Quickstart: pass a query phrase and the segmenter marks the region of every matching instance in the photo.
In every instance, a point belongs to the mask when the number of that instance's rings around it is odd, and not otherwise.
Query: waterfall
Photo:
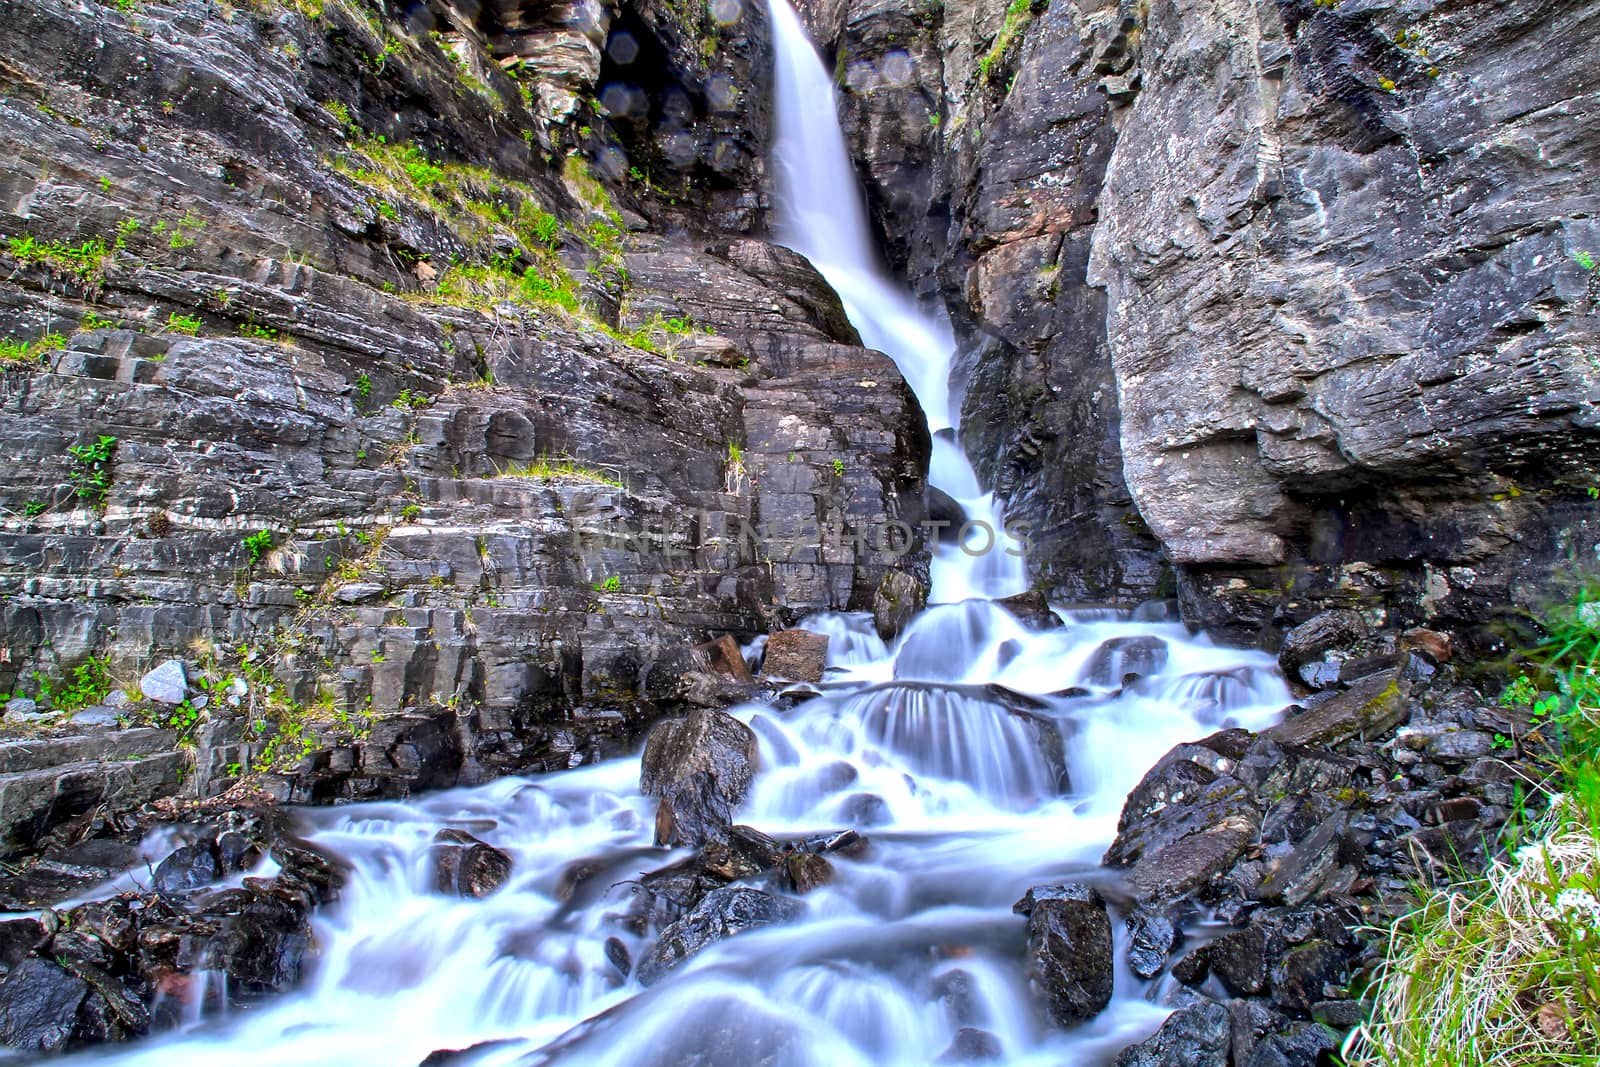
[[[834,288],[866,345],[891,357],[914,392],[926,416],[933,446],[927,482],[959,503],[969,525],[936,549],[932,569],[934,602],[958,601],[972,597],[1002,597],[1024,591],[1027,585],[1021,544],[1007,535],[1002,510],[991,494],[984,493],[958,440],[959,413],[953,410],[949,381],[956,344],[949,322],[922,310],[880,265],[862,194],[838,119],[831,78],[788,0],[770,0],[769,9],[775,51],[774,110],[776,133],[772,153],[778,238],[808,259]]]
[[[654,803],[640,794],[638,759],[622,759],[535,779],[514,778],[400,802],[305,811],[313,840],[351,863],[345,895],[316,919],[317,967],[302,989],[246,1012],[201,1021],[139,1046],[85,1052],[76,1059],[123,1064],[197,1063],[409,1067],[437,1049],[482,1048],[451,1063],[565,1067],[771,1064],[775,1067],[923,1067],[941,1057],[964,1026],[988,1031],[1011,1066],[1098,1063],[1153,1031],[1167,1012],[1123,969],[1111,1005],[1088,1025],[1066,1032],[1043,1023],[1022,975],[1023,922],[1010,908],[1030,887],[1096,870],[1129,789],[1168,748],[1226,726],[1265,727],[1289,697],[1267,654],[1218,648],[1175,623],[1137,621],[1121,612],[1065,613],[1061,628],[1033,631],[989,600],[1023,588],[1022,559],[1002,542],[986,554],[944,544],[935,561],[934,605],[886,647],[863,614],[826,614],[806,623],[831,637],[827,691],[787,711],[755,702],[732,710],[760,739],[759,775],[737,821],[784,838],[858,828],[871,843],[861,856],[834,859],[834,880],[797,900],[798,918],[721,940],[648,988],[616,971],[608,941],[642,959],[655,933],[624,920],[637,878],[686,856],[652,847]],[[866,342],[892,357],[922,402],[935,442],[929,480],[959,502],[969,518],[1003,528],[1001,507],[980,487],[958,442],[948,383],[955,345],[949,325],[926,313],[879,267],[823,65],[786,0],[770,0],[777,54],[778,196],[781,238],[810,259],[836,289]],[[485,900],[460,900],[431,892],[428,863],[432,835],[444,827],[465,828],[513,857],[512,880]],[[1122,687],[1128,637],[1150,650],[1140,685]]]

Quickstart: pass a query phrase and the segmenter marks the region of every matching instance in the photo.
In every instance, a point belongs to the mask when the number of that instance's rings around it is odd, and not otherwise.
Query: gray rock
[[[1050,1021],[1064,1028],[1094,1017],[1111,1001],[1114,968],[1110,920],[1103,900],[1095,889],[1077,883],[1059,886],[1034,887],[1014,908],[1027,916],[1027,981]]]
[[[1138,906],[1128,916],[1126,922],[1129,939],[1127,956],[1130,970],[1140,978],[1149,979],[1159,973],[1164,966],[1176,940],[1176,931],[1170,919],[1161,911],[1145,906]]]
[[[935,1059],[936,1064],[953,1064],[994,1061],[1003,1058],[1004,1050],[997,1036],[988,1031],[972,1027],[961,1027],[957,1032],[948,1048]]]
[[[1458,765],[1476,762],[1494,751],[1495,745],[1493,736],[1485,732],[1469,730],[1451,730],[1430,736],[1423,750],[1427,755],[1440,763]]]
[[[1153,1036],[1140,1043],[1123,1049],[1116,1058],[1115,1067],[1228,1067],[1232,1044],[1230,1014],[1223,1005],[1209,1001],[1178,1009],[1167,1019]]]
[[[1323,1062],[1326,1054],[1340,1048],[1337,1036],[1326,1027],[1315,1023],[1294,1023],[1286,1030],[1268,1037],[1257,1045],[1247,1063],[1247,1067],[1314,1067]]]
[[[484,898],[496,892],[511,875],[514,864],[511,856],[459,829],[448,828],[439,831],[435,836],[430,858],[433,868],[434,887],[437,892],[469,898]]]
[[[180,847],[164,858],[156,868],[153,877],[153,883],[156,889],[163,893],[179,893],[209,885],[221,879],[224,873],[221,862],[214,849],[209,843],[199,843]]]
[[[746,887],[726,886],[712,891],[689,913],[663,929],[655,944],[639,963],[637,977],[641,984],[650,985],[690,958],[717,942],[752,929],[791,920],[803,912],[804,908],[798,902]]]
[[[103,701],[104,706],[115,709],[121,709],[127,707],[131,701],[127,693],[121,689],[114,689],[106,695]]]
[[[709,841],[725,839],[734,812],[747,796],[755,773],[758,746],[755,734],[745,725],[722,711],[703,709],[684,718],[665,721],[650,732],[641,762],[641,790],[645,795],[659,798],[656,833],[659,844],[684,844],[696,847]]]
[[[188,682],[184,662],[175,659],[166,661],[143,676],[140,682],[140,691],[145,698],[169,705],[178,705],[188,698]]]
[[[1130,678],[1143,677],[1158,673],[1166,664],[1168,653],[1166,642],[1157,637],[1135,636],[1109,639],[1096,648],[1083,669],[1083,677],[1090,685],[1105,686],[1121,686]]]
[[[1359,644],[1369,633],[1366,621],[1356,612],[1347,608],[1322,612],[1288,631],[1285,635],[1279,653],[1279,665],[1287,676],[1303,676],[1302,668],[1310,665],[1330,652],[1338,652],[1353,656]],[[1318,685],[1310,679],[1306,678],[1307,684]]]
[[[926,604],[927,586],[915,576],[902,570],[893,570],[886,574],[874,593],[873,604],[874,625],[879,636],[886,642],[892,642],[912,619]]]
[[[1262,736],[1285,746],[1334,746],[1352,738],[1372,739],[1380,737],[1404,719],[1409,712],[1408,687],[1396,671],[1387,671],[1361,680],[1345,691],[1307,711],[1262,732]]]
[[[23,697],[14,697],[6,702],[4,709],[5,716],[9,719],[14,717],[18,721],[28,721],[35,717],[38,710],[38,703],[32,699]]]
[[[104,705],[95,705],[71,715],[69,721],[72,725],[91,728],[109,728],[119,725],[117,710],[112,707]]]
[[[88,983],[58,966],[43,959],[29,958],[13,968],[0,983],[0,1043],[15,1049],[53,1052],[62,1050],[73,1037],[79,1010],[89,992]]]

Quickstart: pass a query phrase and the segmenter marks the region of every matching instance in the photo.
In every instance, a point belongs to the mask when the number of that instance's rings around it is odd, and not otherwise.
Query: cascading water
[[[834,880],[799,899],[800,917],[717,943],[647,989],[617,973],[604,945],[617,937],[640,959],[649,939],[624,921],[634,879],[684,856],[652,847],[653,803],[640,795],[638,761],[622,759],[535,780],[509,779],[408,802],[307,811],[314,840],[349,859],[354,871],[340,902],[317,919],[318,966],[302,990],[249,1012],[202,1020],[161,1040],[84,1057],[119,1063],[327,1064],[408,1067],[437,1049],[490,1044],[460,1063],[540,1065],[851,1067],[930,1064],[965,1026],[988,1030],[1012,1065],[1095,1064],[1154,1029],[1164,1015],[1130,973],[1118,972],[1115,1000],[1096,1020],[1068,1033],[1041,1022],[1022,979],[1023,924],[1010,907],[1029,887],[1097,867],[1129,788],[1171,746],[1232,724],[1261,728],[1289,698],[1267,655],[1217,648],[1172,623],[1133,621],[1113,612],[1067,614],[1062,628],[1034,631],[986,599],[1021,589],[1022,563],[1001,548],[976,556],[946,544],[937,558],[935,601],[889,649],[862,615],[818,615],[805,624],[831,636],[827,691],[788,712],[754,703],[733,710],[759,736],[760,774],[737,820],[782,837],[860,827],[871,843],[858,859],[835,858]],[[877,269],[864,212],[833,109],[828,77],[786,0],[773,0],[783,236],[834,284],[866,342],[892,355],[920,397],[936,441],[930,480],[998,531],[1001,517],[956,444],[947,380],[953,343],[948,327],[929,319]],[[430,840],[442,827],[461,827],[513,855],[513,880],[486,900],[459,900],[428,892]],[[1123,686],[1136,647],[1141,681]]]

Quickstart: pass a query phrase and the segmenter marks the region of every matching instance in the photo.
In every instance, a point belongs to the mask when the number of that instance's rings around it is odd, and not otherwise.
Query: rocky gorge
[[[380,990],[404,1021],[420,960],[447,974],[449,953],[387,944],[389,911],[458,931],[462,955],[538,1002],[481,1024],[319,1050],[352,1062],[912,1063],[1010,1059],[1036,1047],[1084,1064],[1316,1065],[1367,1015],[1381,928],[1425,885],[1483,866],[1548,787],[1531,709],[1498,701],[1497,658],[1528,636],[1527,610],[1584,576],[1596,550],[1594,129],[1599,80],[1580,49],[1600,15],[1585,3],[1460,4],[821,0],[796,5],[829,70],[876,245],[925,311],[954,329],[954,430],[938,428],[890,354],[870,349],[824,269],[776,241],[774,21],[759,5],[435,0],[13,0],[0,20],[0,428],[12,459],[0,484],[0,863],[0,1044],[40,1053],[219,1032],[230,1010]],[[954,445],[1028,538],[1026,592],[926,610],[952,526],[978,513],[928,481],[929,460]],[[959,812],[985,813],[1025,861],[989,886],[954,886],[945,850],[977,849]],[[857,938],[899,961],[831,959],[824,978],[757,978],[761,945],[801,961]],[[1094,771],[1094,748],[1141,732],[1160,745],[1126,782]],[[895,1046],[840,1004],[852,997],[937,1044]],[[774,1012],[786,997],[808,1006],[811,1033]]]

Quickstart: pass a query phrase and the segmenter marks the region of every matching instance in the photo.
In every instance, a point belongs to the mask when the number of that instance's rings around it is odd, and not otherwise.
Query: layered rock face
[[[1591,6],[1560,2],[1501,5],[1237,4],[1162,0],[1146,5],[848,4],[812,11],[812,24],[841,58],[842,84],[872,202],[898,261],[942,297],[972,338],[973,376],[966,403],[968,445],[1017,514],[1051,528],[1035,560],[1040,580],[1065,594],[1124,595],[1158,585],[1147,527],[1174,568],[1191,618],[1253,630],[1299,620],[1320,603],[1347,603],[1406,620],[1480,621],[1506,602],[1527,602],[1563,564],[1589,560],[1596,537],[1586,491],[1594,480],[1596,339],[1592,169],[1600,147],[1581,115],[1593,106],[1600,80],[1580,59],[1597,17]],[[929,189],[908,184],[907,172],[931,175]]]
[[[195,700],[158,718],[198,751],[191,789],[212,793],[252,766],[281,774],[280,795],[299,800],[391,794],[518,770],[562,767],[633,741],[658,709],[693,700],[704,663],[690,648],[722,632],[748,637],[817,607],[866,608],[886,573],[926,565],[834,530],[918,517],[927,443],[922,414],[887,359],[862,349],[831,291],[802,259],[754,238],[765,108],[738,106],[769,64],[762,11],[729,9],[721,24],[646,7],[605,10],[594,24],[535,15],[532,5],[419,6],[402,20],[368,3],[140,4],[128,10],[50,1],[3,5],[0,191],[1,434],[10,457],[0,487],[0,690],[56,699],[79,667],[126,685],[169,656],[188,662]],[[652,82],[630,83],[614,48],[620,24],[657,59]],[[609,87],[634,94],[654,121],[606,123],[594,109]],[[44,799],[56,822],[81,812]]]

